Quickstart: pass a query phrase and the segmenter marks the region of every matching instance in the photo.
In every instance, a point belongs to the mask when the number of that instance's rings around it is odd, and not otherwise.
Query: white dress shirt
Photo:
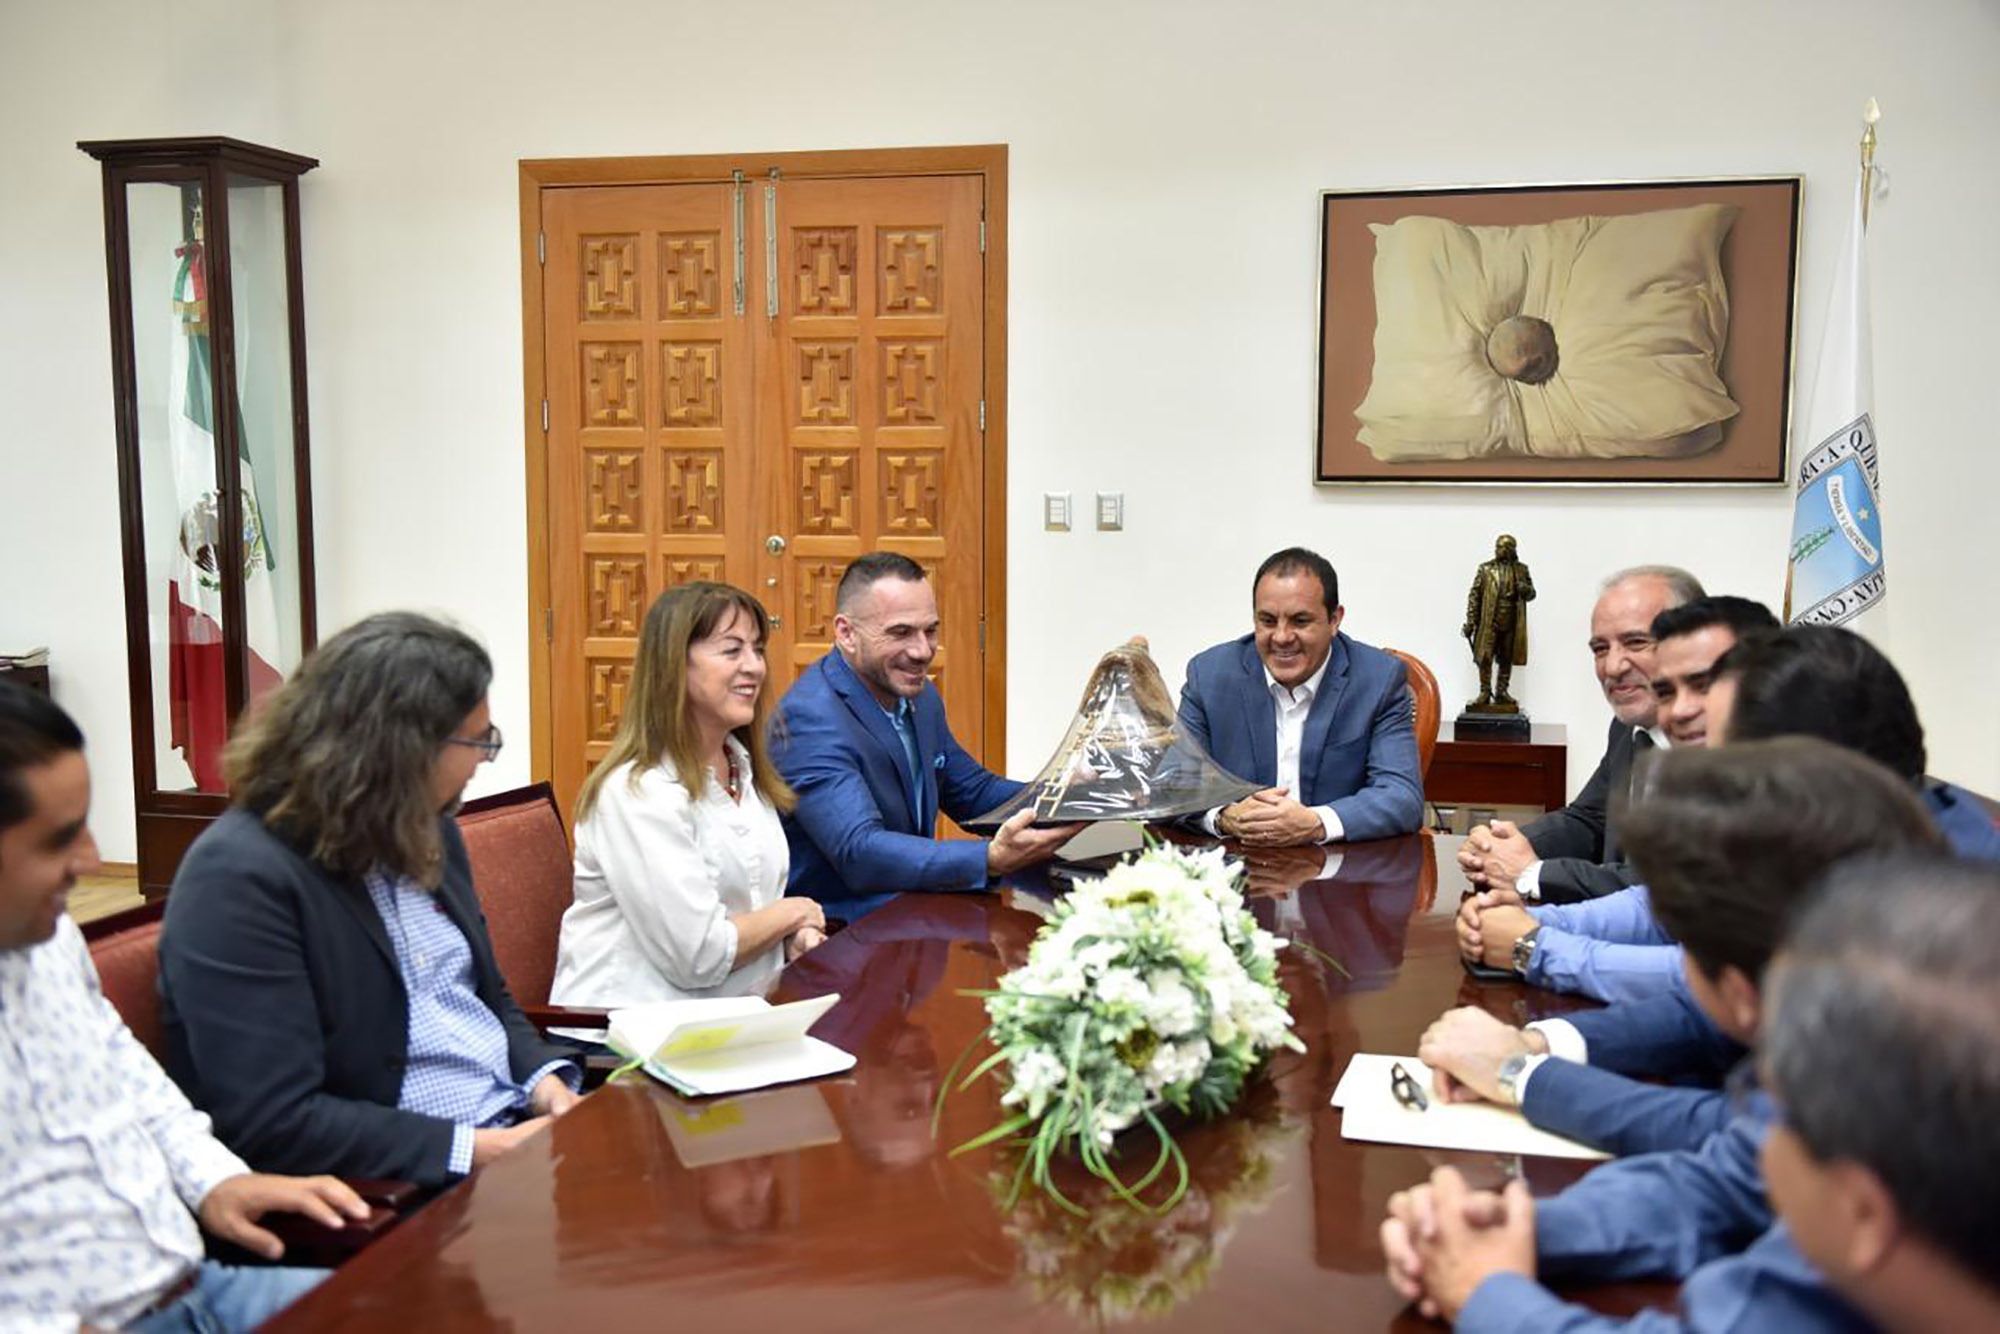
[[[748,753],[732,736],[728,741],[741,776],[741,802],[732,800],[711,770],[699,799],[692,798],[667,761],[640,771],[635,791],[630,764],[606,774],[590,814],[577,826],[572,906],[565,912],[551,997],[554,1004],[610,1008],[680,998],[763,994],[784,964],[781,945],[737,967],[738,932],[729,918],[768,906],[782,896],[789,871],[789,850],[779,818],[753,784]]]
[[[205,1251],[194,1213],[214,1186],[249,1169],[211,1134],[209,1119],[193,1107],[104,999],[82,935],[66,915],[47,943],[0,952],[0,1327],[9,1331],[76,1330],[80,1321],[111,1329],[128,1323],[201,1262]]]
[[[1540,899],[1539,881],[1543,865],[1542,859],[1536,859],[1528,864],[1517,878],[1515,889],[1525,901],[1537,903]],[[1662,750],[1670,748],[1671,743],[1664,729],[1656,725],[1645,729],[1634,728],[1635,733],[1643,730],[1650,736],[1656,748]]]
[[[1537,1069],[1544,1063],[1553,1059],[1567,1060],[1577,1064],[1589,1064],[1588,1044],[1582,1033],[1566,1020],[1558,1017],[1530,1022],[1525,1029],[1540,1032],[1549,1046],[1547,1054],[1529,1054],[1515,1081],[1514,1089],[1517,1103],[1524,1101],[1528,1083]]]
[[[1285,789],[1293,801],[1303,800],[1300,784],[1301,753],[1305,724],[1331,658],[1331,652],[1310,677],[1295,688],[1284,687],[1265,667],[1264,676],[1275,707],[1276,723],[1276,773],[1272,786]],[[1321,819],[1323,829],[1322,844],[1343,839],[1344,829],[1341,820],[1330,804],[1310,808]],[[1219,834],[1217,808],[1204,815],[1204,828],[1211,834]]]

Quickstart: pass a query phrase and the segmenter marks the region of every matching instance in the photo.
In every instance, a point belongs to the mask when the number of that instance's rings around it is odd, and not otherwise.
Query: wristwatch
[[[1533,1054],[1526,1052],[1517,1052],[1506,1059],[1497,1070],[1495,1080],[1499,1090],[1509,1105],[1520,1105],[1519,1082],[1533,1058]]]
[[[1511,961],[1512,969],[1516,975],[1526,979],[1529,964],[1536,947],[1537,937],[1541,927],[1538,925],[1525,932],[1513,942]]]

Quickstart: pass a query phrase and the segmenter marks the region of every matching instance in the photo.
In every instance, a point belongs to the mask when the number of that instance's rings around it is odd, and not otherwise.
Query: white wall
[[[1797,5],[1719,0],[1645,7],[1556,0],[1512,4],[933,3],[630,4],[595,10],[526,3],[69,3],[0,14],[0,289],[8,294],[0,383],[13,425],[1,434],[0,645],[54,644],[60,693],[89,728],[101,776],[99,835],[109,857],[132,855],[98,172],[71,144],[85,137],[223,132],[322,158],[303,188],[322,625],[395,604],[447,609],[486,637],[497,659],[496,717],[516,739],[528,732],[516,159],[984,142],[1011,144],[1010,768],[1031,770],[1054,744],[1098,650],[1140,629],[1173,675],[1190,652],[1244,628],[1249,572],[1277,544],[1314,544],[1339,565],[1353,633],[1423,654],[1456,700],[1473,678],[1456,633],[1466,581],[1498,530],[1514,531],[1536,573],[1535,660],[1516,680],[1531,713],[1592,738],[1604,717],[1581,644],[1594,579],[1621,563],[1679,560],[1717,589],[1776,599],[1790,516],[1783,491],[1340,490],[1311,487],[1316,190],[1344,187],[1803,171],[1807,178],[1800,369],[1809,374],[1851,178],[1858,106],[1876,94],[1894,193],[1875,225],[1878,414],[1884,447],[1891,645],[1930,726],[1934,770],[2000,790],[2000,714],[1989,691],[2000,631],[1978,592],[1973,535],[2000,486],[1989,404],[2000,257],[1990,238],[2000,199],[1990,143],[2000,124],[2000,9],[1977,0]],[[1040,532],[1041,491],[1125,491],[1126,532]],[[487,788],[526,777],[524,743],[486,771]],[[207,88],[194,73],[220,33],[228,76]]]

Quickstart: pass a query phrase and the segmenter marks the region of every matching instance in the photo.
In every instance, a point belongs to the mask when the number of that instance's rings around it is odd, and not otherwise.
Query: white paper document
[[[746,1091],[850,1070],[856,1057],[808,1034],[806,1030],[839,1001],[838,993],[774,1007],[759,997],[721,998],[662,1002],[612,1011],[606,1044],[629,1059],[642,1059],[647,1073],[690,1097]]]
[[[1519,1110],[1488,1103],[1445,1103],[1434,1095],[1431,1069],[1413,1056],[1355,1054],[1332,1096],[1332,1104],[1342,1110],[1342,1136],[1347,1139],[1439,1149],[1599,1160],[1611,1155],[1530,1125]],[[1429,1108],[1419,1111],[1404,1107],[1393,1095],[1390,1079],[1391,1066],[1399,1063],[1425,1092]]]

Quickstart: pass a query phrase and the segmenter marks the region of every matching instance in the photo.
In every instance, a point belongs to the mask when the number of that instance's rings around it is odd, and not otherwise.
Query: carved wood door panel
[[[727,581],[757,594],[776,620],[769,656],[772,699],[830,646],[834,588],[847,560],[881,546],[905,552],[930,570],[945,627],[935,670],[955,733],[968,751],[981,755],[983,265],[980,241],[982,178],[970,175],[796,180],[735,186],[730,182],[549,189],[543,195],[551,668],[551,778],[566,813],[583,778],[605,750],[623,704],[643,613],[661,590],[695,578]],[[743,310],[736,308],[740,216]]]
[[[544,300],[547,358],[554,785],[566,812],[582,779],[605,751],[623,703],[643,615],[656,593],[680,581],[748,576],[752,535],[759,523],[752,486],[752,328],[732,312],[732,194],[726,183],[552,190],[544,195]]]
[[[980,413],[984,287],[979,242],[981,181],[973,175],[788,181],[778,191],[779,312],[767,343],[773,374],[760,376],[757,459],[784,551],[758,547],[758,590],[783,617],[771,647],[773,677],[786,680],[831,649],[835,587],[848,561],[871,549],[896,549],[925,567],[939,602],[943,636],[932,670],[960,745],[981,755],[982,471]]]

